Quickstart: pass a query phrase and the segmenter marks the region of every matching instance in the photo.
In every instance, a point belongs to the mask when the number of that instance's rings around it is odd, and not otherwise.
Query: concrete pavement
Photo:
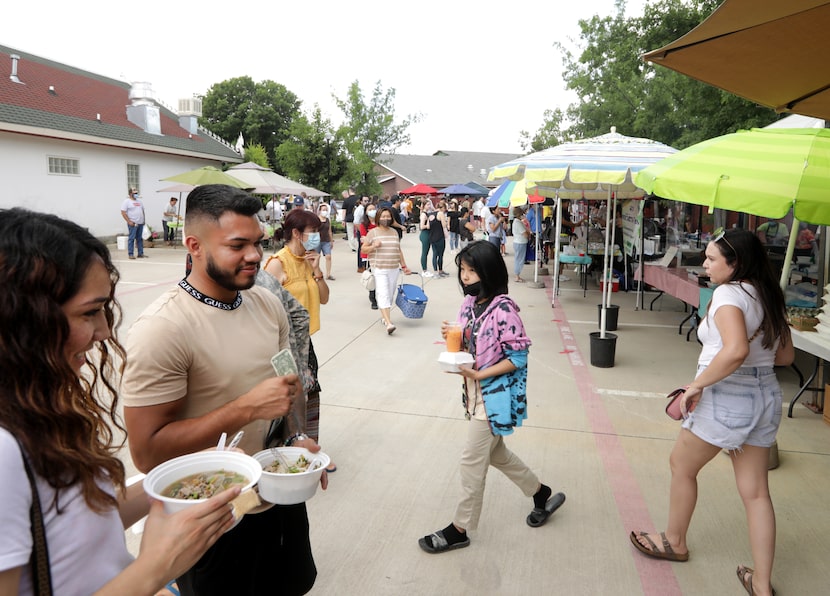
[[[354,255],[340,235],[335,245],[330,303],[322,307],[322,328],[313,338],[320,363],[321,401],[320,444],[339,466],[327,489],[309,501],[312,543],[320,576],[311,594],[421,595],[442,594],[743,594],[734,572],[738,563],[751,564],[744,514],[727,457],[718,457],[700,474],[698,507],[689,533],[690,562],[674,564],[649,560],[630,547],[627,535],[631,529],[663,529],[667,515],[669,476],[668,456],[679,425],[663,414],[665,393],[692,379],[700,346],[678,334],[677,325],[685,315],[681,304],[668,296],[656,301],[654,311],[634,309],[634,292],[613,294],[613,302],[621,305],[615,366],[606,370],[589,366],[588,332],[596,330],[599,289],[593,282],[585,299],[575,280],[564,283],[557,309],[550,308],[550,278],[544,290],[510,282],[532,342],[529,365],[529,419],[506,442],[553,490],[566,492],[567,502],[542,528],[532,529],[524,521],[532,505],[506,477],[491,469],[479,530],[470,533],[471,547],[433,556],[419,550],[417,538],[448,525],[460,490],[457,466],[466,431],[457,376],[441,373],[435,360],[443,347],[439,332],[440,320],[455,317],[461,298],[449,249],[444,256],[449,278],[424,280],[429,302],[423,319],[409,320],[393,309],[397,332],[388,337],[358,280]],[[779,526],[774,581],[778,594],[820,594],[830,582],[827,499],[830,489],[830,427],[808,409],[798,405],[793,419],[784,418],[779,435],[781,467],[769,474]],[[185,251],[166,247],[146,250],[150,259],[131,261],[112,247],[122,278],[117,294],[124,310],[123,334],[143,308],[183,276]],[[417,272],[420,247],[415,233],[403,236],[408,266]],[[797,376],[785,369],[779,373],[786,401],[796,392]],[[522,277],[532,280],[532,267],[527,266]],[[404,282],[419,283],[415,275]]]

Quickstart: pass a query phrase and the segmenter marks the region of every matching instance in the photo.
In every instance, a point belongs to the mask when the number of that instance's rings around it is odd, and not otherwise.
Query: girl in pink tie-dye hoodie
[[[445,528],[419,539],[420,548],[430,553],[439,553],[467,546],[471,543],[466,531],[477,527],[482,508],[486,476],[490,466],[497,468],[519,487],[526,496],[533,498],[533,508],[525,522],[532,527],[541,527],[550,515],[564,503],[564,493],[552,494],[551,488],[541,483],[536,475],[505,445],[504,438],[527,417],[526,399],[527,357],[530,341],[525,332],[516,303],[507,295],[508,273],[498,248],[487,241],[478,241],[470,244],[458,253],[455,260],[459,270],[458,278],[466,296],[458,315],[463,331],[462,347],[474,356],[474,366],[459,371],[464,380],[463,402],[470,425],[460,464],[462,495],[452,522]],[[447,321],[442,327],[442,333],[446,339],[447,327]]]

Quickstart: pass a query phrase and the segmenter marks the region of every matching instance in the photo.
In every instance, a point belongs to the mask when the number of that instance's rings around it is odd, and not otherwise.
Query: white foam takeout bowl
[[[163,502],[165,511],[169,513],[174,513],[197,503],[205,501],[207,499],[180,499],[163,496],[162,492],[173,483],[185,477],[202,472],[213,472],[219,470],[228,470],[243,475],[250,481],[243,487],[243,491],[252,488],[260,479],[262,468],[254,458],[246,454],[234,451],[203,451],[174,458],[155,467],[146,476],[143,483],[145,492],[152,497]]]
[[[470,368],[474,362],[473,356],[467,352],[441,352],[439,356],[438,361],[443,371],[456,373],[459,372],[459,367]]]
[[[273,449],[278,451],[289,464],[294,464],[302,454],[310,461],[314,461],[316,469],[294,474],[282,474],[267,472],[263,469],[259,483],[259,494],[262,499],[271,503],[282,505],[290,505],[304,502],[313,497],[317,490],[323,470],[330,464],[330,457],[322,452],[312,453],[303,447],[279,447]],[[267,449],[257,453],[253,456],[263,468],[271,464],[276,458],[271,449]]]

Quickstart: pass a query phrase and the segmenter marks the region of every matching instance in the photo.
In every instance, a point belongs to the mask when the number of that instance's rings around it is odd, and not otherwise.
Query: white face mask
[[[367,212],[367,216],[371,219],[373,219],[376,215],[377,211],[375,210],[368,210]]]

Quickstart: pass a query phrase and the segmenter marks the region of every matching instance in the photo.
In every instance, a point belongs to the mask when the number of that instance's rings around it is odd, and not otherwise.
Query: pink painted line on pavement
[[[586,415],[596,442],[597,448],[625,531],[651,531],[656,527],[650,517],[645,501],[627,460],[625,453],[610,417],[594,385],[592,376],[577,344],[565,313],[561,306],[557,306],[557,324],[563,344],[563,353],[567,355]],[[617,540],[630,550],[640,579],[644,596],[660,596],[683,595],[672,567],[672,563],[648,558],[637,551],[629,543],[627,534],[619,537],[610,537],[609,540]],[[550,287],[546,289],[550,298]]]

